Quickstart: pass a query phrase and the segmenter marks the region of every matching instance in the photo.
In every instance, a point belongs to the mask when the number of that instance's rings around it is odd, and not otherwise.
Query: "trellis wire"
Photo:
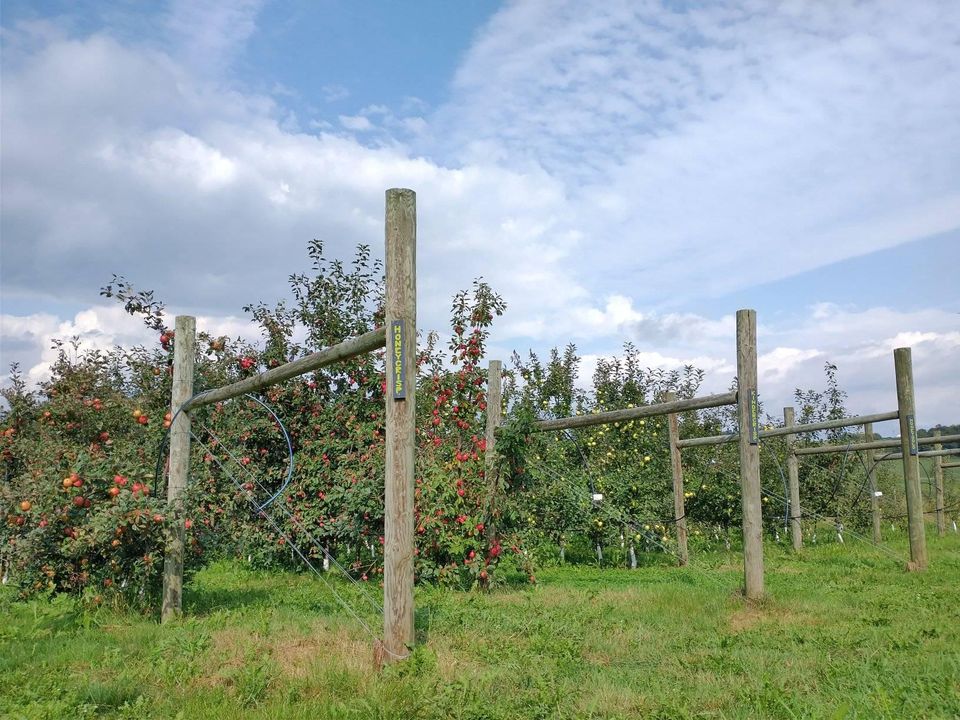
[[[370,597],[356,578],[333,557],[308,530],[283,504],[276,505],[296,527],[303,533],[313,546],[318,548],[332,565],[338,569],[355,585],[374,610],[383,613],[383,608]],[[253,482],[262,491],[269,493],[268,489],[261,483],[259,477],[242,464],[236,457],[208,427],[201,425],[202,429],[210,435],[229,457],[231,461],[241,469]],[[244,490],[220,462],[214,453],[191,432],[192,435],[218,465],[221,469],[228,473],[231,479],[245,494],[249,492]],[[263,507],[256,505],[251,496],[247,495],[248,499],[262,517],[266,517]],[[290,542],[290,537],[284,536]]]
[[[196,434],[191,431],[191,436],[229,478],[240,492],[244,494],[259,516],[267,521],[309,568],[323,583],[340,605],[350,614],[375,642],[379,643],[381,639],[314,565],[293,540],[281,527],[272,516],[254,501],[250,492],[245,490],[237,479],[220,461],[212,451]],[[366,591],[363,587],[293,516],[282,504],[278,506],[305,534],[313,546],[319,549],[330,563],[337,567],[346,578],[357,587],[362,597],[376,610],[382,615],[384,610]],[[207,427],[200,426],[211,435],[224,450],[233,462],[245,472],[261,490],[266,490],[260,479],[241,463],[235,457]],[[396,659],[404,659],[410,655],[400,655],[392,652],[380,643],[382,650]]]
[[[883,544],[873,542],[871,539],[852,530],[846,529],[844,531],[870,545],[885,552],[899,562],[905,561],[904,557],[899,555],[893,550]],[[830,523],[831,519],[814,512],[801,510],[801,517],[812,517]],[[787,499],[781,496],[761,488],[761,491],[763,495],[773,498],[782,503],[790,503]]]
[[[376,643],[380,640],[370,627],[315,566],[266,510],[283,492],[291,484],[294,467],[294,455],[291,439],[283,423],[274,411],[257,397],[247,394],[247,398],[257,403],[271,415],[283,434],[287,446],[289,459],[287,476],[283,484],[263,503],[255,503],[252,493],[246,492],[232,472],[223,464],[212,450],[191,430],[190,435],[245,496],[260,517],[266,520],[310,569],[324,584],[340,605],[350,614]],[[287,517],[307,538],[313,546],[321,551],[328,566],[332,564],[358,589],[360,594],[377,613],[383,615],[383,608],[368,594],[364,588],[316,539],[281,503],[277,505]],[[215,433],[208,426],[199,425],[240,469],[264,492],[270,493],[258,477],[243,465]],[[179,413],[173,416],[161,443],[155,479],[159,476],[165,447],[174,421]],[[383,651],[398,659],[406,658],[389,650],[381,645]]]

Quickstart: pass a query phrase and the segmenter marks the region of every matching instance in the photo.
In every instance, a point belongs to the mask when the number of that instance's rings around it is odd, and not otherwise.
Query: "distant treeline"
[[[938,429],[941,435],[953,435],[960,434],[960,424],[954,424],[952,425],[937,425],[930,429],[919,429],[917,433],[919,437],[931,437]],[[960,447],[960,443],[956,442],[943,444],[943,448],[955,448]]]

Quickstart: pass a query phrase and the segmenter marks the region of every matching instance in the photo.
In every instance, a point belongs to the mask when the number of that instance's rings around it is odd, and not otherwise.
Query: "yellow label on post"
[[[391,395],[394,400],[406,399],[406,377],[404,365],[405,356],[404,351],[404,319],[391,321],[391,331],[390,336],[392,363],[390,370]]]
[[[759,413],[758,394],[756,389],[749,389],[748,394],[747,411],[748,415],[747,428],[747,435],[749,444],[754,445],[759,445]]]

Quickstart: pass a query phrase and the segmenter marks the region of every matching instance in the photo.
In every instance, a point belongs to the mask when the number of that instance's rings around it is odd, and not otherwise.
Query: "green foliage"
[[[524,466],[528,480],[516,486],[512,515],[526,542],[534,547],[549,541],[565,556],[565,547],[577,536],[587,536],[592,546],[622,547],[633,544],[669,546],[672,541],[672,488],[665,417],[598,425],[574,431],[528,435],[523,443],[510,443],[512,467]],[[583,415],[662,402],[666,392],[674,392],[679,399],[694,397],[703,378],[703,372],[693,367],[670,371],[642,367],[640,350],[627,342],[622,355],[599,360],[589,390],[577,386],[580,360],[573,345],[551,351],[547,363],[531,352],[525,361],[515,353],[506,394],[514,416],[561,417]],[[689,463],[687,518],[706,524],[726,526],[739,518],[739,480],[724,447],[715,454],[725,461],[719,468],[714,458],[703,466]],[[684,437],[721,432],[725,418],[720,413],[682,413],[681,433]]]
[[[163,303],[116,275],[103,290],[158,334],[158,345],[108,351],[81,351],[76,341],[60,342],[50,381],[32,394],[15,370],[11,385],[3,391],[9,407],[0,420],[0,465],[4,474],[0,503],[9,512],[0,535],[13,579],[24,594],[67,591],[101,601],[119,595],[146,606],[155,599],[166,531],[174,520],[155,491],[162,490],[174,334],[166,325]],[[213,557],[237,557],[258,565],[300,565],[300,556],[289,547],[288,537],[318,566],[328,551],[358,579],[375,581],[382,572],[385,378],[382,350],[267,389],[264,399],[283,422],[296,451],[294,480],[262,515],[254,510],[283,487],[291,460],[279,423],[255,400],[240,398],[194,411],[190,482],[183,516],[193,568]],[[480,366],[492,321],[504,311],[504,302],[487,283],[477,279],[470,290],[458,293],[451,304],[451,337],[445,352],[433,334],[418,359],[417,577],[456,585],[489,585],[502,548],[499,538],[484,531],[490,520],[490,488],[484,472],[486,373]],[[325,259],[321,242],[309,244],[312,271],[290,277],[292,301],[244,307],[262,331],[263,345],[199,333],[194,386],[197,392],[242,379],[383,325],[383,267],[360,245],[351,263]],[[79,485],[61,486],[63,477],[76,475]]]
[[[185,525],[191,570],[217,557],[241,558],[257,567],[302,565],[301,551],[317,567],[330,552],[354,578],[378,584],[382,571],[385,377],[382,350],[268,388],[263,398],[284,425],[250,397],[217,404],[193,412],[194,442],[184,516],[172,518],[162,497],[174,335],[167,325],[164,305],[149,291],[140,291],[116,275],[101,293],[117,300],[158,336],[148,347],[82,351],[76,339],[59,340],[50,380],[31,392],[15,367],[9,386],[0,390],[7,407],[0,418],[0,503],[5,521],[0,529],[0,561],[22,594],[68,592],[89,602],[151,606],[156,594],[165,539],[174,521]],[[417,360],[416,579],[463,588],[497,585],[497,566],[505,560],[529,580],[535,562],[596,560],[619,565],[636,562],[636,553],[676,549],[666,418],[635,419],[560,433],[535,433],[535,421],[660,403],[668,391],[683,399],[697,395],[704,372],[691,366],[672,371],[643,367],[643,354],[628,342],[620,355],[600,359],[590,379],[579,378],[581,360],[575,345],[551,349],[545,358],[515,354],[503,378],[505,423],[498,431],[498,473],[486,477],[486,374],[482,363],[493,322],[506,310],[504,300],[481,278],[452,299],[449,339],[433,332],[422,340]],[[198,392],[251,376],[383,325],[383,266],[361,245],[350,262],[327,259],[321,241],[308,246],[311,271],[290,276],[291,299],[271,305],[261,302],[243,308],[262,331],[259,344],[199,333],[194,387]],[[694,545],[736,543],[741,517],[738,447],[734,443],[684,450],[685,515]],[[864,460],[853,454],[806,457],[800,466],[805,512],[858,530],[870,522]],[[775,535],[785,526],[785,441],[775,438],[760,445],[765,530]],[[797,422],[813,422],[847,415],[836,365],[825,364],[825,390],[796,390]],[[680,414],[681,438],[737,432],[735,407]],[[903,502],[890,466],[877,470],[887,516],[898,518]],[[847,429],[802,436],[798,444],[856,441]],[[291,461],[283,429],[289,432],[295,455],[293,481],[285,487]]]

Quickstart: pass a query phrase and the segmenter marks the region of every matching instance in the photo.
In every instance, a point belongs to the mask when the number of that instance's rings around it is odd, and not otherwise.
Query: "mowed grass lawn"
[[[907,574],[886,555],[853,542],[810,548],[797,558],[776,545],[767,546],[769,600],[750,607],[736,596],[741,571],[736,554],[700,555],[688,570],[659,565],[636,571],[568,568],[541,571],[537,586],[500,589],[488,594],[418,589],[420,645],[410,660],[375,673],[370,639],[358,623],[341,610],[324,584],[308,574],[255,572],[222,563],[198,573],[189,584],[184,622],[160,627],[154,619],[108,609],[84,614],[67,600],[14,602],[9,591],[0,598],[0,718],[613,718],[960,718],[960,536],[928,534],[931,567],[926,573]],[[360,595],[341,582],[337,589],[360,608]],[[899,537],[890,546],[905,557],[906,541]],[[380,619],[369,609],[362,614],[376,628]]]

